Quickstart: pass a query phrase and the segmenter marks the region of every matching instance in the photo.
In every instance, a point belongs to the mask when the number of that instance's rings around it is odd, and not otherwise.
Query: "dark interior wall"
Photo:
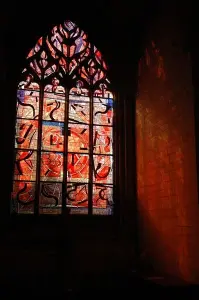
[[[142,256],[146,262],[150,263],[156,271],[179,277],[189,282],[199,283],[199,262],[198,258],[199,246],[198,236],[199,232],[199,207],[197,189],[196,151],[194,109],[195,97],[192,76],[192,67],[191,54],[193,50],[192,45],[187,45],[186,27],[184,22],[188,22],[188,11],[185,19],[181,14],[179,7],[172,11],[171,7],[162,14],[149,32],[148,51],[141,60],[140,67],[139,93],[136,102],[137,163],[138,202],[140,245]],[[156,49],[151,45],[151,40],[155,41]],[[158,55],[155,51],[158,47],[160,51]]]

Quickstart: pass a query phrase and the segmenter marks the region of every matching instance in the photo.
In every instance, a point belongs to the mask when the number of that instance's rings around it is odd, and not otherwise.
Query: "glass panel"
[[[61,183],[43,182],[41,183],[40,184],[40,191],[39,208],[39,212],[43,214],[59,214],[61,213],[62,201],[62,185]]]
[[[17,93],[17,117],[19,118],[34,119],[38,118],[39,110],[39,93],[38,91],[28,90],[18,90]]]
[[[76,182],[72,183],[68,183],[67,186],[67,206],[69,210],[69,213],[74,214],[87,214],[88,212],[88,184],[84,183],[79,183]]]
[[[103,154],[112,154],[112,127],[106,126],[93,126],[93,141],[94,153]]]
[[[88,153],[89,149],[89,129],[88,125],[72,124],[68,124],[68,151],[71,152],[84,152]]]
[[[71,122],[80,123],[84,123],[88,124],[89,122],[89,104],[90,100],[89,97],[78,95],[74,95],[70,94],[69,99],[69,121]]]
[[[41,152],[41,180],[44,181],[62,181],[63,177],[63,153]]]
[[[14,179],[19,180],[28,180],[32,181],[36,180],[36,159],[37,155],[36,151],[25,151],[19,150],[17,151],[16,152],[15,168],[14,173]]]
[[[94,184],[93,187],[93,214],[104,215],[111,215],[113,211],[113,185],[101,184]]]
[[[63,95],[53,93],[49,93],[45,92],[44,94],[43,111],[43,119],[46,120],[57,121],[64,122],[65,118],[65,96]]]
[[[67,181],[70,182],[88,182],[89,174],[89,156],[84,154],[72,153],[68,153],[67,175]]]
[[[39,196],[39,213],[44,214],[60,214],[62,209],[63,187],[67,206],[71,214],[88,214],[88,202],[93,201],[93,214],[109,214],[111,210],[113,175],[112,176],[113,150],[113,94],[107,89],[110,82],[106,76],[107,66],[100,51],[89,42],[87,34],[72,22],[67,21],[53,27],[45,37],[41,37],[29,53],[22,74],[23,81],[19,82],[17,93],[15,149],[16,158],[14,172],[13,203],[13,210],[33,213],[33,206],[35,194]],[[93,190],[93,199],[88,199],[88,185],[90,189],[92,184]],[[71,89],[66,91],[65,87],[72,82],[76,83]],[[91,108],[91,98],[93,103]],[[67,183],[67,187],[62,186]]]
[[[35,191],[35,182],[14,181],[13,183],[12,202],[12,210],[17,213],[34,213],[34,209]]]
[[[113,99],[109,98],[105,99],[106,98],[100,98],[94,97],[93,100],[93,123],[99,125],[112,125],[113,123]]]
[[[113,177],[112,170],[113,158],[112,156],[100,155],[93,155],[94,165],[94,169],[93,180],[94,182],[105,183],[113,183]]]
[[[64,143],[64,123],[55,122],[43,121],[42,124],[42,149],[46,150],[55,151],[63,151]]]
[[[16,148],[33,149],[37,149],[37,145],[38,129],[38,121],[33,120],[17,119],[16,122],[16,129],[15,142],[15,146]]]

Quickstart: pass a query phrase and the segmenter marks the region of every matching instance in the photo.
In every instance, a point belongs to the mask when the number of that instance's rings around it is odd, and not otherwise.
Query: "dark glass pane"
[[[88,184],[84,183],[75,182],[71,182],[67,184],[67,196],[66,203],[70,214],[87,214],[88,212]]]
[[[39,208],[39,212],[42,214],[60,214],[62,209],[62,185],[61,183],[45,182],[41,182],[40,185],[40,191]]]

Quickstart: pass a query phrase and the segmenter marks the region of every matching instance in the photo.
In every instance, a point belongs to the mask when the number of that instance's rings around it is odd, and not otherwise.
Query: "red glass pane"
[[[88,182],[89,176],[89,156],[85,154],[72,153],[74,154],[69,153],[68,155],[67,174],[67,181],[70,182]]]
[[[94,182],[105,183],[113,183],[113,174],[112,170],[113,158],[112,156],[102,155],[93,155],[94,165],[93,176],[93,180]]]
[[[41,155],[41,180],[44,181],[62,181],[63,177],[63,153],[44,152],[42,152]]]
[[[31,151],[33,150],[27,151],[18,150],[17,152],[16,150],[16,158],[15,162],[14,179],[17,180],[22,180],[35,181],[36,179],[36,161],[37,155],[36,151]]]

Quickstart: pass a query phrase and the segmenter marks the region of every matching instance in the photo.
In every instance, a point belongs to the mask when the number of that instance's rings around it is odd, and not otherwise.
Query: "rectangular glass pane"
[[[93,155],[94,170],[93,171],[93,181],[97,183],[113,183],[113,174],[112,170],[113,158],[112,156],[102,155]]]
[[[29,150],[29,151],[16,150],[15,168],[14,173],[14,179],[16,180],[20,180],[35,181],[36,179],[36,163],[37,155],[36,151]]]
[[[94,184],[93,187],[93,214],[104,215],[112,215],[113,211],[113,185],[105,184]]]
[[[46,120],[57,121],[64,122],[65,118],[65,95],[63,94],[58,94],[46,92],[44,93],[43,108],[43,119]]]
[[[74,124],[70,124],[72,123],[68,124],[68,151],[71,152],[83,152],[88,153],[89,149],[89,127],[88,125]]]
[[[97,154],[112,154],[112,144],[113,140],[112,135],[112,127],[106,126],[93,126],[93,148],[94,146],[93,152]]]
[[[89,156],[85,154],[72,153],[68,153],[67,173],[67,181],[70,182],[88,182],[89,176]]]
[[[33,120],[17,119],[16,122],[16,127],[15,142],[15,146],[16,148],[29,149],[37,149],[38,128],[38,122],[37,120]]]
[[[94,97],[93,100],[93,123],[97,125],[112,125],[113,123],[113,99],[106,98],[102,98]]]
[[[66,204],[69,210],[69,213],[72,214],[87,214],[88,212],[88,184],[84,183],[75,182],[71,182],[67,184],[67,200]]]
[[[42,148],[43,150],[58,151],[62,152],[63,151],[64,143],[64,123],[54,122],[47,121],[43,121],[42,124]]]
[[[13,182],[12,201],[12,211],[18,213],[30,214],[34,213],[35,192],[35,182],[21,181],[15,181]]]
[[[40,189],[39,208],[39,212],[42,214],[61,214],[62,206],[62,185],[61,183],[47,182],[41,182],[40,185]]]
[[[88,124],[89,122],[89,108],[90,98],[86,96],[76,95],[71,95],[70,93],[69,98],[69,122],[82,123]]]
[[[42,152],[41,155],[41,180],[44,181],[62,181],[63,177],[63,153],[58,153],[60,152],[55,153],[51,152]]]
[[[30,119],[34,119],[38,118],[39,112],[39,91],[19,90],[17,92],[17,117],[20,118]]]

